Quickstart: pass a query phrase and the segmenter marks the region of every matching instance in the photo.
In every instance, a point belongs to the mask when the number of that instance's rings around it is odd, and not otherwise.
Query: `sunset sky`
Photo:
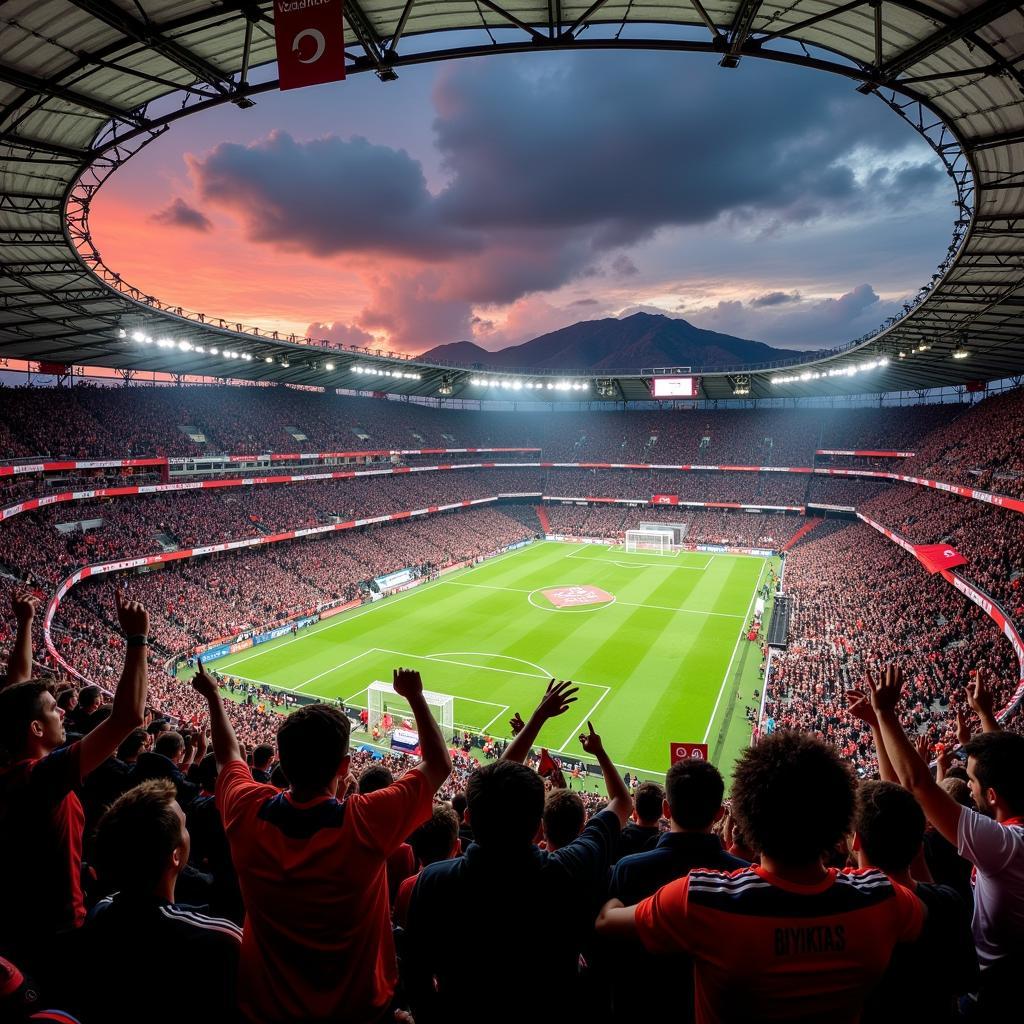
[[[595,52],[505,56],[401,70],[400,81],[384,84],[368,73],[331,86],[261,96],[252,110],[227,107],[182,121],[113,176],[94,201],[91,226],[104,261],[128,281],[165,300],[231,320],[362,344],[375,338],[408,353],[465,338],[495,350],[571,323],[645,309],[683,317],[696,325],[785,347],[808,348],[849,340],[877,325],[929,278],[949,242],[954,212],[950,182],[930,150],[880,100],[855,93],[852,83],[811,71],[748,60],[732,72],[699,55]]]

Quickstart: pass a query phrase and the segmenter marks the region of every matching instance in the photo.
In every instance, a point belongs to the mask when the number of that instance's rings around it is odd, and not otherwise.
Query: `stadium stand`
[[[0,844],[5,903],[0,945],[7,972],[87,1023],[127,1019],[152,992],[151,962],[185,981],[196,1020],[450,1020],[453,1006],[490,1006],[500,972],[543,980],[552,1015],[624,1022],[665,1012],[684,1019],[903,1020],[926,1005],[930,1018],[996,1020],[1015,1003],[1024,929],[1024,740],[996,712],[1012,703],[1022,673],[1017,651],[985,611],[866,522],[831,517],[805,533],[802,515],[647,504],[654,494],[733,504],[850,506],[910,543],[951,545],[968,559],[956,573],[1024,621],[1024,516],[1010,509],[906,483],[796,474],[512,466],[89,499],[28,510],[0,525],[0,657],[7,658],[0,694],[0,829],[32,841]],[[669,770],[662,813],[623,779],[598,735],[584,731],[579,750],[601,765],[605,793],[552,790],[534,742],[542,724],[570,711],[572,684],[554,684],[511,742],[452,745],[435,728],[415,672],[399,677],[422,736],[421,757],[358,750],[358,716],[201,669],[189,684],[164,666],[207,645],[370,596],[369,580],[401,568],[423,577],[544,534],[614,539],[643,522],[685,522],[687,543],[788,550],[782,584],[790,609],[788,646],[771,651],[755,741],[734,769],[727,803],[721,775],[708,763]],[[534,446],[541,457],[506,459],[813,467],[817,448],[897,448],[917,453],[895,470],[1020,495],[1020,391],[962,408],[563,414],[565,419],[465,412],[275,389],[115,389],[7,390],[0,405],[0,438],[11,458],[113,457],[278,450],[320,450]],[[42,610],[60,583],[83,565],[500,495],[530,495],[448,512],[172,562],[155,572],[95,577],[70,589],[56,606],[50,639],[73,678],[47,652]],[[5,503],[71,488],[152,483],[158,475],[107,470],[28,474],[0,485]],[[482,906],[501,910],[501,931],[477,943],[450,939]],[[668,968],[694,975],[694,988],[634,984]],[[132,975],[123,984],[94,982],[113,962]],[[358,785],[362,773],[384,769],[380,788]],[[392,933],[391,900],[399,892],[402,926]],[[922,995],[914,986],[926,972],[940,980]],[[1017,442],[989,444],[996,424]],[[181,426],[199,427],[207,442],[191,441]],[[821,959],[842,949],[842,971]]]

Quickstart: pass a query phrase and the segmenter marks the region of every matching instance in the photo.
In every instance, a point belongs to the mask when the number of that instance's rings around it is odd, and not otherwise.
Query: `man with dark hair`
[[[148,736],[142,727],[133,730],[118,747],[117,752],[94,771],[83,782],[81,798],[85,812],[87,835],[91,832],[102,813],[119,797],[139,781],[132,776],[139,755],[145,752]]]
[[[849,831],[855,805],[852,772],[833,749],[809,734],[781,731],[765,737],[742,754],[734,771],[732,809],[745,836],[761,854],[761,864],[730,873],[699,869],[665,886],[636,906],[624,907],[619,899],[608,901],[597,923],[598,934],[638,938],[650,953],[689,953],[695,961],[696,1020],[701,1024],[725,1020],[857,1022],[869,989],[881,978],[897,942],[913,941],[920,932],[925,911],[915,895],[876,870],[843,872],[825,866],[825,860]]]
[[[214,751],[219,769],[216,796],[246,906],[239,980],[239,1006],[249,1024],[276,1024],[291,1020],[375,1022],[383,1018],[394,996],[397,978],[385,872],[386,859],[415,827],[430,817],[433,795],[452,770],[447,747],[425,699],[419,672],[397,668],[393,683],[395,691],[411,708],[419,735],[422,762],[391,785],[372,794],[336,799],[340,782],[349,780],[349,719],[336,707],[319,703],[299,708],[284,719],[277,732],[278,756],[291,788],[283,792],[253,781],[224,708],[217,683],[200,663],[192,685],[207,701]]]
[[[468,815],[475,839],[459,858],[437,862],[421,870],[409,908],[403,974],[417,1024],[450,1021],[453,999],[470,1006],[489,1006],[488,1017],[499,1022],[523,1019],[523,1007],[516,999],[494,1004],[493,995],[527,978],[533,990],[542,994],[545,1018],[573,1020],[578,1010],[578,966],[581,949],[591,934],[593,916],[603,893],[615,840],[633,808],[629,792],[591,725],[580,738],[582,747],[600,763],[610,798],[608,809],[593,816],[578,838],[552,853],[534,847],[545,804],[544,781],[523,763],[544,723],[564,713],[574,700],[570,682],[551,682],[538,707],[507,748],[503,758],[473,772],[467,787]],[[450,930],[451,916],[467,917],[486,907],[502,907],[501,926],[487,941],[463,944],[457,957],[452,956]]]
[[[236,871],[232,861],[228,842],[214,796],[218,771],[215,755],[209,752],[196,767],[194,777],[200,791],[186,811],[188,826],[191,837],[190,865],[197,871],[208,875],[212,880],[207,898],[212,911],[219,916],[224,916],[240,924],[244,919],[244,908]]]
[[[466,814],[468,803],[465,792],[460,791],[452,795],[451,804],[459,819],[459,836],[463,850],[467,848],[474,838],[471,825],[467,821]]]
[[[634,794],[634,820],[629,821],[623,829],[616,847],[616,861],[626,856],[646,851],[653,848],[660,835],[659,823],[662,813],[665,796],[664,790],[656,783],[647,781],[640,784]]]
[[[684,876],[697,867],[725,871],[732,871],[748,866],[747,862],[731,855],[724,850],[719,837],[711,831],[723,815],[724,782],[716,767],[707,761],[685,760],[672,765],[667,774],[663,812],[670,822],[670,830],[660,836],[654,849],[620,860],[613,871],[609,895],[629,906],[651,895],[668,882]]]
[[[978,967],[972,939],[970,910],[952,887],[915,881],[911,867],[921,854],[926,822],[921,806],[909,792],[891,781],[862,781],[858,789],[852,846],[859,868],[878,868],[916,894],[928,910],[922,934],[916,942],[898,947],[879,987],[869,996],[862,1019],[865,1024],[881,1024],[888,1021],[926,1020],[930,1022],[952,1022],[958,1019],[957,998],[976,989]],[[929,977],[929,985],[919,985],[923,977]]]
[[[252,776],[254,781],[268,785],[271,781],[271,766],[274,755],[274,747],[269,744],[259,744],[254,748],[252,756]]]
[[[182,769],[186,751],[186,742],[179,732],[171,730],[161,733],[155,740],[152,750],[142,752],[137,759],[132,775],[132,784],[136,785],[149,779],[166,778],[173,782],[176,788],[178,803],[187,808],[200,792],[198,786],[187,778]],[[205,736],[199,741],[202,745],[202,753],[205,754]]]
[[[100,687],[91,684],[83,687],[79,690],[76,708],[68,716],[66,726],[69,732],[82,736],[87,735],[98,723],[97,715],[103,703],[103,695]]]
[[[138,728],[133,730],[125,740],[119,745],[116,756],[121,762],[127,765],[134,765],[141,753],[147,749],[148,735],[144,729]]]
[[[586,818],[586,812],[581,797],[571,790],[555,788],[546,795],[542,817],[542,825],[546,850],[553,852],[573,842],[583,830]]]
[[[367,795],[391,785],[395,781],[392,773],[385,765],[371,764],[362,771],[357,782],[358,792],[362,795]]]
[[[981,969],[977,1012],[986,1019],[996,1020],[1000,1014],[1016,1012],[1020,979],[1024,970],[1024,736],[1002,731],[994,716],[991,693],[983,669],[974,672],[966,688],[967,701],[980,720],[983,732],[966,743],[968,781],[976,810],[960,805],[938,783],[907,737],[897,714],[904,678],[899,665],[889,665],[881,673],[865,676],[876,718],[881,742],[901,784],[916,797],[929,821],[975,867],[973,933]]]
[[[670,821],[670,831],[660,835],[653,849],[622,858],[613,869],[608,895],[627,906],[639,903],[673,880],[684,877],[695,867],[728,872],[747,867],[749,863],[728,853],[711,829],[723,816],[724,782],[716,767],[707,761],[683,760],[671,766],[666,776],[665,796],[659,809]],[[615,1019],[623,1022],[647,1019],[670,1013],[685,1021],[693,1019],[693,963],[688,956],[673,955],[652,959],[650,954],[631,948],[622,952],[626,969],[611,974],[611,993]],[[679,979],[670,989],[637,985],[636,978],[652,971]]]
[[[97,868],[101,879],[115,894],[100,901],[62,959],[70,975],[64,1002],[86,1019],[113,1024],[134,1024],[144,1006],[146,1020],[158,1024],[175,1024],[199,1011],[210,1021],[231,1021],[237,1019],[236,981],[242,932],[233,922],[208,916],[195,908],[175,903],[175,886],[189,859],[190,838],[173,784],[165,778],[146,781],[122,795],[100,819],[95,840]],[[153,965],[174,982],[153,998]],[[116,984],[98,984],[113,964],[117,968]]]
[[[83,809],[77,794],[83,779],[115,752],[120,742],[142,723],[148,685],[146,664],[148,616],[142,605],[128,600],[118,591],[116,598],[117,618],[126,637],[125,661],[110,715],[84,738],[67,746],[62,716],[46,683],[36,681],[22,682],[0,690],[0,824],[0,877],[10,880],[0,918],[0,954],[9,955],[21,965],[34,969],[54,932],[80,926],[86,917],[81,884]]]
[[[432,817],[416,829],[409,838],[409,844],[413,850],[420,869],[429,865],[459,855],[460,849],[458,817],[450,804],[439,802],[434,805]],[[402,880],[394,904],[394,919],[396,926],[404,927],[407,921],[409,904],[419,872]]]

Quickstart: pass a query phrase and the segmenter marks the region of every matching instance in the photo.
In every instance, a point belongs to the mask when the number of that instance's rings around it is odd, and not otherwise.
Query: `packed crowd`
[[[940,577],[930,576],[917,561],[869,526],[830,521],[820,525],[792,548],[785,566],[784,589],[795,601],[788,649],[774,656],[765,707],[765,729],[797,729],[822,734],[865,773],[874,769],[871,734],[847,713],[847,694],[876,662],[899,660],[911,682],[906,711],[909,726],[931,743],[956,744],[956,714],[964,711],[962,683],[971,669],[983,663],[994,673],[993,692],[1000,708],[1017,686],[1019,665],[1009,642],[986,615]]]
[[[1018,622],[1024,620],[1024,516],[1016,512],[979,502],[952,499],[943,492],[896,484],[860,507],[864,513],[915,543],[928,544],[942,543],[951,546],[967,559],[967,564],[958,571],[996,598]]]
[[[177,456],[219,452],[238,453],[527,445],[541,448],[549,459],[810,466],[818,447],[913,449],[921,437],[949,422],[950,410],[938,407],[828,409],[628,410],[554,412],[548,416],[509,412],[449,410],[415,403],[305,392],[282,387],[78,387],[4,389],[0,409],[0,439],[8,458],[170,455]]]
[[[376,757],[359,749],[352,718],[342,708],[315,703],[281,716],[235,702],[201,664],[171,719],[161,709],[169,683],[151,683],[147,669],[151,622],[146,605],[117,592],[110,612],[121,635],[121,672],[110,701],[97,689],[34,678],[30,628],[39,602],[22,591],[13,598],[14,634],[0,686],[0,827],[11,840],[0,844],[4,913],[0,918],[0,1010],[5,1021],[58,1020],[85,1024],[195,1020],[265,1024],[296,1021],[441,1024],[459,1004],[482,1007],[497,1024],[521,1020],[541,992],[546,1016],[614,1023],[640,1020],[849,1022],[1008,1020],[1018,1004],[1024,942],[1024,739],[996,723],[987,671],[968,672],[959,753],[941,748],[934,773],[913,740],[920,703],[901,662],[880,657],[851,685],[844,718],[865,731],[880,778],[857,781],[838,746],[800,730],[776,729],[745,750],[734,767],[728,801],[719,769],[704,759],[674,763],[661,784],[623,777],[591,722],[581,723],[577,746],[599,766],[605,795],[584,800],[536,740],[547,721],[575,712],[576,687],[552,679],[526,720],[514,713],[511,740],[484,758],[462,757],[431,715],[419,673],[396,667],[393,689],[409,706],[419,738],[418,757]],[[453,929],[493,909],[502,927],[454,944]]]

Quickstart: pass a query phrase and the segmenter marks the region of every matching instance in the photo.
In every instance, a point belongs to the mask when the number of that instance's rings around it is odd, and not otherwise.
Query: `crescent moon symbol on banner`
[[[326,47],[326,41],[324,36],[320,31],[307,28],[300,32],[294,37],[292,51],[297,53],[300,48],[300,41],[306,37],[310,37],[314,39],[316,43],[316,50],[313,56],[307,59],[299,57],[299,62],[306,64],[311,64],[317,62],[322,56]]]

